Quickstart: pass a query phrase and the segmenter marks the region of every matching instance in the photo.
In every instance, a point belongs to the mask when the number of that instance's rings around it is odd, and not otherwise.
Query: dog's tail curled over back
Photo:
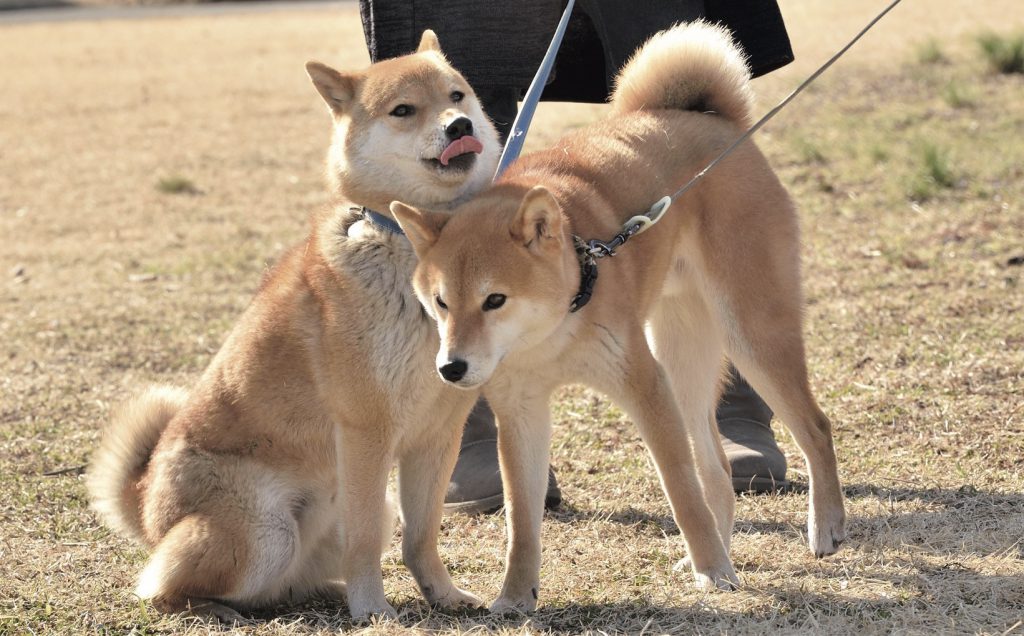
[[[753,100],[753,96],[749,86],[750,74],[743,51],[733,42],[730,32],[726,28],[701,21],[677,25],[654,35],[637,51],[619,73],[611,100],[613,111],[619,113],[637,110],[670,109],[713,112],[744,127],[749,127]]]
[[[182,410],[188,395],[182,388],[154,385],[124,404],[115,415],[104,435],[87,471],[86,482],[92,507],[107,525],[118,532],[143,544],[147,544],[142,525],[141,499],[138,485],[161,434],[175,414]]]

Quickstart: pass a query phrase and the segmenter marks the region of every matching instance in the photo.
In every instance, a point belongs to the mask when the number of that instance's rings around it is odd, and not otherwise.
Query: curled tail
[[[154,386],[127,402],[115,415],[91,461],[86,480],[92,507],[109,527],[142,543],[146,543],[141,521],[141,502],[137,486],[161,434],[175,414],[182,409],[188,394],[182,389],[166,386]]]
[[[616,86],[611,100],[614,112],[657,109],[712,111],[744,127],[749,126],[753,100],[749,85],[750,73],[743,53],[733,41],[727,28],[700,21],[678,25],[654,35],[635,53],[616,78]]]

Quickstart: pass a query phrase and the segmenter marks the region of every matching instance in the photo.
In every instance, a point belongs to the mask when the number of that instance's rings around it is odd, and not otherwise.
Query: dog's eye
[[[415,108],[413,106],[406,104],[400,104],[393,109],[389,114],[395,117],[406,117],[411,115],[415,112]]]
[[[502,294],[490,294],[485,300],[483,307],[484,311],[494,310],[503,306],[506,300],[506,296]]]
[[[450,96],[451,100],[456,103],[461,102],[465,96],[463,92],[457,91],[453,91]]]
[[[436,296],[435,297],[435,301],[438,307],[443,310],[447,310],[447,306],[443,301],[439,295],[438,295]]]

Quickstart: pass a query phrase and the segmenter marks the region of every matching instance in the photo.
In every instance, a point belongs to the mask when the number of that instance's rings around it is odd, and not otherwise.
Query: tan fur
[[[713,422],[725,352],[788,426],[808,461],[811,475],[810,544],[818,556],[834,552],[845,536],[843,506],[829,424],[810,393],[802,342],[797,220],[793,205],[765,159],[752,143],[745,144],[670,209],[660,223],[622,246],[615,258],[602,260],[592,301],[575,314],[567,311],[581,279],[571,235],[609,240],[627,219],[678,188],[741,134],[749,113],[748,75],[737,50],[721,29],[697,22],[656,36],[621,74],[610,119],[563,137],[553,148],[519,160],[498,183],[448,217],[396,203],[391,208],[408,232],[420,257],[413,284],[422,303],[437,319],[441,340],[438,368],[457,360],[466,363],[465,375],[456,384],[472,390],[481,385],[499,420],[499,447],[509,524],[509,547],[504,586],[492,609],[532,610],[536,606],[540,561],[540,535],[550,431],[549,396],[560,385],[580,381],[606,393],[633,417],[655,462],[699,585],[729,588],[738,583],[728,556],[734,506],[729,474]]]
[[[426,33],[419,53],[374,65],[364,72],[344,73],[310,62],[309,75],[334,116],[335,134],[328,167],[344,201],[316,218],[309,239],[282,257],[196,386],[189,392],[166,388],[150,389],[130,402],[106,433],[88,473],[94,507],[111,527],[142,542],[153,552],[136,590],[161,610],[212,614],[228,621],[241,619],[235,609],[299,600],[311,594],[346,595],[353,616],[396,613],[384,596],[379,554],[390,541],[393,522],[385,494],[389,471],[398,463],[404,558],[428,602],[441,606],[476,605],[480,600],[454,586],[435,546],[445,490],[456,456],[463,423],[477,396],[445,385],[429,371],[438,344],[435,327],[419,306],[409,283],[416,259],[407,240],[362,222],[347,202],[384,211],[389,200],[406,197],[432,207],[470,196],[491,178],[498,155],[497,135],[465,80],[443,60],[433,33]],[[443,169],[431,161],[445,146],[438,133],[445,121],[458,114],[470,117],[485,148],[482,154],[458,169]],[[389,115],[398,103],[415,106],[416,116],[400,118]],[[453,90],[466,96],[453,102]]]

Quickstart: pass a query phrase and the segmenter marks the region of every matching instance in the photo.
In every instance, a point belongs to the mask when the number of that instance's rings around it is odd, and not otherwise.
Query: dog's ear
[[[357,79],[355,75],[347,75],[316,61],[308,61],[305,66],[307,72],[315,87],[322,97],[333,114],[338,115],[347,111],[355,95]]]
[[[441,52],[441,48],[437,37],[434,31],[427,28],[423,33],[417,49],[417,53],[432,51]]]
[[[392,213],[411,243],[417,256],[422,259],[424,255],[436,242],[442,229],[449,219],[449,215],[425,210],[421,210],[397,201],[390,203],[390,209]]]
[[[510,226],[510,232],[514,240],[531,249],[540,249],[550,246],[560,247],[562,240],[562,228],[563,218],[560,206],[554,196],[544,186],[536,185],[526,194]]]

